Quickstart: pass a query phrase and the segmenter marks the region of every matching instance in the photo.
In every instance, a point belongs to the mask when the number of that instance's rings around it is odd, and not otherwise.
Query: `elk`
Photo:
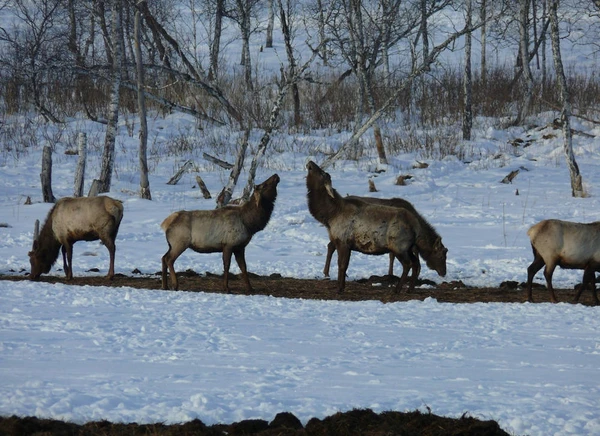
[[[73,276],[72,264],[73,244],[78,241],[90,241],[101,240],[108,250],[110,257],[110,264],[107,278],[112,279],[114,275],[114,264],[116,247],[115,241],[123,215],[123,205],[121,201],[105,196],[96,197],[67,197],[59,199],[49,212],[45,222],[39,234],[34,234],[33,250],[29,252],[31,267],[30,280],[37,280],[43,274],[48,273],[58,257],[59,249],[62,251],[64,272],[67,280],[71,280]]]
[[[330,239],[338,253],[338,293],[344,292],[345,286],[345,277],[352,251],[358,251],[367,254],[377,255],[391,253],[400,261],[403,267],[403,272],[396,286],[398,292],[407,280],[409,271],[413,270],[409,290],[413,290],[420,271],[420,265],[416,243],[421,231],[421,226],[414,214],[404,209],[368,203],[361,200],[344,198],[333,188],[330,175],[310,160],[307,165],[308,174],[306,179],[308,207],[313,217],[327,228]]]
[[[229,294],[228,277],[232,254],[233,254],[240,269],[245,286],[248,293],[252,292],[252,287],[249,281],[245,258],[245,249],[255,233],[264,229],[268,223],[274,208],[277,192],[277,186],[280,180],[276,173],[261,184],[256,186],[249,200],[240,206],[229,205],[218,209],[212,210],[179,211],[171,214],[160,225],[165,232],[169,249],[162,258],[162,289],[168,289],[167,278],[167,267],[171,276],[171,285],[174,290],[178,290],[178,282],[174,267],[174,262],[186,249],[190,248],[199,253],[209,253],[222,252],[224,271],[224,291]]]
[[[559,266],[564,269],[580,269],[584,270],[582,283],[575,297],[574,302],[578,302],[581,294],[587,284],[591,285],[595,305],[599,303],[595,285],[595,272],[600,269],[600,222],[579,223],[551,219],[541,221],[530,228],[527,233],[530,239],[534,257],[533,261],[527,270],[528,274],[527,285],[527,301],[533,302],[532,293],[532,282],[535,275],[545,265],[544,274],[548,289],[551,293],[551,302],[558,303],[552,284],[552,278],[555,268]]]
[[[351,199],[360,200],[369,203],[405,209],[412,213],[418,219],[422,231],[416,243],[419,254],[421,255],[430,269],[434,270],[443,278],[446,273],[447,248],[443,244],[440,236],[429,222],[419,214],[410,202],[401,198],[382,199],[369,197],[347,196],[346,199]],[[325,266],[323,272],[327,278],[329,275],[329,270],[332,256],[335,251],[335,245],[331,240],[327,247],[327,254]],[[394,253],[389,252],[389,262],[388,275],[393,276]]]

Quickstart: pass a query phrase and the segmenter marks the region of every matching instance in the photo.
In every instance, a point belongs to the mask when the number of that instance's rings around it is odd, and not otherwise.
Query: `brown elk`
[[[527,300],[533,303],[532,292],[532,282],[536,273],[545,265],[544,274],[548,289],[551,293],[551,301],[556,304],[557,300],[552,283],[552,277],[556,266],[566,269],[580,269],[584,270],[582,283],[575,297],[574,302],[578,301],[581,294],[588,284],[591,285],[595,304],[599,304],[595,284],[595,272],[600,269],[600,221],[586,224],[550,219],[541,221],[530,228],[527,233],[530,239],[534,256],[534,260],[528,268],[527,293]]]
[[[255,233],[264,229],[268,223],[272,214],[277,194],[277,186],[280,180],[279,175],[275,174],[261,184],[256,186],[250,199],[241,206],[228,206],[213,210],[179,211],[173,213],[166,218],[161,225],[165,232],[169,249],[162,258],[162,289],[168,289],[167,278],[167,267],[171,276],[171,285],[174,290],[178,290],[178,282],[174,267],[174,262],[186,249],[190,248],[199,253],[209,253],[222,252],[224,269],[224,291],[229,293],[228,277],[232,254],[233,254],[242,273],[242,277],[248,293],[252,291],[252,287],[249,281],[245,258],[245,249]]]
[[[349,262],[351,251],[357,251],[367,254],[377,255],[391,253],[400,261],[403,267],[403,272],[396,286],[396,291],[400,290],[406,281],[410,270],[413,270],[409,290],[414,288],[420,271],[420,266],[416,242],[421,230],[420,222],[409,210],[368,203],[357,199],[344,199],[332,186],[330,175],[310,160],[307,165],[307,195],[309,211],[315,219],[326,226],[330,239],[338,253],[338,292],[343,292],[345,288],[345,277]]]
[[[368,197],[352,196],[347,196],[346,199],[350,199],[361,200],[369,203],[405,209],[412,213],[418,219],[422,231],[417,239],[417,248],[419,253],[423,258],[430,269],[434,270],[443,278],[446,273],[447,248],[443,245],[441,237],[430,223],[417,212],[411,202],[401,198],[396,198],[384,199]],[[325,266],[323,272],[327,278],[329,275],[329,270],[332,256],[335,251],[335,244],[330,241],[327,247],[327,254]],[[388,275],[393,275],[393,265],[395,258],[394,253],[389,253],[389,262]]]
[[[78,241],[88,241],[101,240],[108,250],[110,257],[110,264],[107,276],[111,280],[114,276],[114,264],[116,247],[115,241],[123,215],[123,205],[121,201],[105,196],[96,197],[67,197],[59,199],[49,212],[45,222],[39,234],[34,236],[33,248],[29,253],[31,268],[30,279],[37,280],[41,274],[47,274],[58,257],[59,250],[62,250],[63,266],[67,280],[73,278],[72,264],[73,244]]]

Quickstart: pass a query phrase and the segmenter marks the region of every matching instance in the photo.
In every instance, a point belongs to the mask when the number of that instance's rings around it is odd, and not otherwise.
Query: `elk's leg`
[[[68,280],[68,267],[66,255],[66,249],[65,245],[63,245],[61,246],[61,250],[63,261],[63,269],[66,277]]]
[[[551,298],[551,302],[554,303],[558,303],[555,292],[553,288],[552,281],[552,277],[555,269],[557,265],[553,262],[549,264],[546,264],[546,266],[544,270],[544,275],[547,283],[547,287],[550,292]]]
[[[182,249],[177,247],[175,249],[169,242],[169,249],[162,258],[162,285],[164,290],[168,289],[167,282],[167,267],[171,276],[171,286],[173,290],[178,291],[178,279],[175,271],[174,264],[176,260],[183,252],[187,247]]]
[[[393,276],[393,267],[395,259],[395,255],[394,254],[390,252],[389,255],[389,263],[388,274],[389,276]]]
[[[395,256],[401,264],[403,268],[402,274],[396,285],[395,292],[400,292],[404,284],[407,280],[409,272],[412,266],[412,263],[408,256],[396,254]]]
[[[224,283],[223,288],[225,293],[230,293],[230,290],[228,284],[228,278],[231,261],[232,253],[232,248],[230,247],[224,247],[223,252],[224,279]]]
[[[323,273],[325,277],[329,277],[329,273],[331,260],[334,252],[336,251],[335,244],[331,241],[330,241],[327,246],[327,253],[326,260],[324,268]]]
[[[252,293],[253,289],[251,285],[249,280],[245,258],[245,248],[243,247],[237,249],[233,251],[237,263],[241,271],[243,280],[246,287],[247,293]]]
[[[338,293],[344,292],[345,288],[345,282],[346,274],[349,263],[351,252],[350,248],[348,246],[339,244],[336,247],[338,254]]]
[[[112,280],[114,276],[114,268],[115,258],[116,246],[114,240],[109,238],[103,238],[102,241],[106,247],[109,253],[110,261],[109,266],[109,270],[107,274],[107,279]]]
[[[533,279],[536,274],[545,264],[544,260],[539,255],[534,248],[534,259],[530,266],[527,268],[528,276],[526,288],[527,290],[527,302],[533,302],[532,291],[532,285]]]
[[[600,300],[598,299],[597,290],[595,285],[596,283],[596,279],[595,270],[592,270],[591,277],[591,284],[593,295],[594,303],[595,305],[599,305],[600,304]]]
[[[409,291],[413,291],[416,285],[418,278],[420,274],[421,267],[418,255],[414,249],[410,250],[408,255],[410,259],[412,271],[411,282],[409,287]]]
[[[574,303],[577,303],[582,293],[588,284],[591,286],[592,293],[595,305],[599,305],[595,283],[595,269],[588,266],[584,271],[582,283],[579,290],[576,295],[574,299]]]
[[[68,242],[62,246],[64,267],[66,275],[66,279],[69,280],[73,279],[72,265],[73,244]],[[66,261],[64,260],[66,255]]]

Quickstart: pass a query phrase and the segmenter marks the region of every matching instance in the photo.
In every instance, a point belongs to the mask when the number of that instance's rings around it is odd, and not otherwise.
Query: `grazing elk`
[[[591,285],[595,304],[599,304],[595,284],[595,271],[600,270],[600,221],[586,224],[551,219],[541,221],[530,228],[527,233],[530,239],[534,256],[534,260],[528,268],[527,293],[527,300],[533,303],[532,292],[532,282],[536,273],[545,265],[544,274],[548,289],[551,293],[551,301],[556,304],[557,300],[552,284],[552,277],[556,266],[566,269],[584,269],[582,284],[575,297],[574,302],[578,301],[581,294],[587,284]]]
[[[121,201],[105,196],[96,197],[67,197],[59,199],[49,212],[46,220],[39,234],[34,236],[33,248],[29,253],[31,268],[30,279],[37,280],[41,274],[48,273],[58,257],[59,248],[62,252],[63,260],[63,266],[67,280],[71,280],[73,276],[72,264],[73,244],[78,241],[88,241],[101,240],[108,250],[110,257],[110,264],[107,276],[110,280],[114,277],[115,241],[123,215],[123,205]]]
[[[350,258],[351,251],[358,251],[367,254],[377,255],[391,253],[400,261],[403,267],[403,272],[396,286],[396,291],[400,290],[407,279],[409,270],[413,270],[409,289],[414,289],[420,270],[420,265],[416,243],[421,230],[420,224],[416,217],[408,210],[368,203],[361,200],[344,198],[332,187],[330,175],[311,160],[307,165],[308,174],[306,179],[308,204],[309,210],[315,219],[326,226],[330,239],[338,253],[338,292],[343,292],[345,288],[345,278]]]
[[[346,199],[360,200],[369,203],[405,209],[412,213],[420,223],[421,231],[416,243],[418,252],[423,258],[430,269],[434,270],[443,278],[446,273],[447,248],[443,245],[441,237],[429,222],[419,214],[410,202],[401,198],[382,199],[369,197],[347,196]],[[335,251],[335,244],[330,241],[327,247],[327,254],[325,266],[323,272],[327,278],[329,275],[329,270],[332,256]],[[395,258],[394,254],[389,252],[389,262],[388,275],[393,275],[393,265]]]
[[[279,175],[275,174],[261,184],[256,186],[250,199],[241,206],[228,206],[213,210],[180,211],[172,213],[160,224],[165,233],[169,248],[162,258],[162,289],[168,289],[167,278],[167,267],[171,276],[171,283],[174,290],[178,290],[178,282],[174,267],[175,260],[188,248],[200,253],[222,252],[224,269],[224,290],[229,293],[228,276],[231,260],[233,254],[241,271],[247,292],[251,292],[252,288],[248,277],[245,258],[245,249],[255,233],[264,229],[268,223],[272,214],[277,194],[277,186],[280,180]]]

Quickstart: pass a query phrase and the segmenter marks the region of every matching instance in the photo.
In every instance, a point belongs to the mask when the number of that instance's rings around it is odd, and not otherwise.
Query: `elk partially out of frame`
[[[330,240],[334,245],[338,253],[338,292],[343,292],[345,288],[345,278],[350,258],[351,251],[358,251],[367,254],[377,255],[391,253],[400,261],[403,267],[403,272],[396,286],[397,291],[401,289],[407,279],[409,271],[413,269],[409,289],[413,289],[420,272],[420,264],[418,256],[417,240],[422,231],[419,221],[412,213],[405,209],[396,208],[368,203],[361,200],[343,198],[332,186],[331,177],[311,160],[307,165],[308,174],[306,179],[308,205],[310,213],[327,228]]]
[[[224,291],[229,293],[228,277],[232,254],[233,254],[242,273],[247,292],[253,291],[247,273],[245,257],[245,249],[255,233],[264,229],[268,223],[272,214],[277,194],[277,186],[280,180],[279,175],[275,174],[261,184],[256,186],[252,195],[248,201],[240,206],[228,206],[213,210],[179,211],[173,213],[166,218],[161,225],[165,233],[169,248],[162,258],[162,289],[168,289],[167,278],[167,267],[171,276],[172,289],[177,290],[179,285],[174,267],[175,260],[188,248],[200,253],[222,252],[224,269]]]
[[[31,268],[30,279],[37,280],[41,275],[49,272],[52,266],[56,262],[60,249],[63,256],[63,266],[67,281],[73,278],[72,264],[73,244],[78,241],[88,241],[101,240],[108,250],[110,257],[110,264],[107,276],[110,280],[114,277],[115,241],[123,215],[123,205],[121,201],[105,196],[97,197],[67,197],[59,199],[49,212],[45,222],[39,234],[35,235],[32,249],[29,253]]]
[[[395,198],[383,199],[370,197],[354,196],[347,196],[346,199],[353,200],[360,200],[369,203],[398,208],[405,209],[412,213],[420,223],[421,231],[416,243],[418,251],[430,269],[435,270],[441,277],[445,276],[446,272],[447,248],[443,245],[441,237],[430,223],[417,212],[411,202],[401,198]],[[335,251],[335,244],[330,241],[327,247],[327,254],[325,266],[323,272],[326,277],[328,277],[332,256]],[[395,258],[394,254],[389,252],[389,260],[388,275],[393,276],[393,266]]]
[[[552,283],[552,277],[556,266],[566,269],[580,269],[584,270],[582,283],[575,297],[575,303],[579,300],[581,294],[587,285],[591,286],[595,305],[599,303],[595,283],[595,272],[600,269],[600,221],[586,224],[550,219],[541,221],[530,228],[527,233],[530,238],[534,256],[534,260],[528,268],[527,291],[527,300],[533,303],[532,292],[532,282],[535,275],[545,265],[544,274],[548,289],[551,293],[551,302],[558,303]]]

